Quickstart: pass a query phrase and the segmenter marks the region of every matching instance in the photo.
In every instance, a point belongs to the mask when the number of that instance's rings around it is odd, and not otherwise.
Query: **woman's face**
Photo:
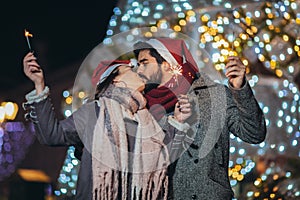
[[[124,87],[128,88],[142,92],[144,90],[145,86],[145,84],[142,78],[135,72],[134,72],[130,66],[126,66],[120,65],[122,66],[118,67],[118,74],[115,78],[113,82],[118,87]]]

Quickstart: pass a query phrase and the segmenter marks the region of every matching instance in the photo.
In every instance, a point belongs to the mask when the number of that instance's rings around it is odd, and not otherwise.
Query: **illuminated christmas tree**
[[[300,198],[300,182],[299,178],[300,156],[300,136],[299,75],[300,63],[299,59],[300,53],[300,0],[286,0],[273,2],[261,1],[228,1],[216,0],[212,1],[174,0],[159,1],[155,0],[142,1],[138,0],[119,1],[118,6],[114,8],[114,14],[111,18],[107,30],[107,35],[102,44],[109,46],[113,43],[112,37],[123,32],[127,32],[123,42],[134,41],[137,37],[133,31],[137,28],[148,27],[148,31],[143,33],[145,37],[155,35],[158,30],[171,30],[176,34],[183,34],[197,42],[199,49],[208,52],[211,68],[203,70],[213,71],[221,76],[221,81],[226,82],[224,71],[226,61],[229,55],[237,55],[241,57],[243,62],[247,67],[247,77],[265,115],[268,131],[267,139],[259,145],[247,145],[238,138],[231,136],[230,160],[229,173],[232,187],[235,191],[237,198],[248,199],[261,199]],[[66,115],[71,114],[70,105],[63,108]],[[70,172],[62,171],[62,176],[69,176]],[[209,62],[201,58],[204,65]],[[90,74],[92,69],[83,75]],[[72,97],[69,93],[65,98]],[[64,188],[68,189],[66,183]]]

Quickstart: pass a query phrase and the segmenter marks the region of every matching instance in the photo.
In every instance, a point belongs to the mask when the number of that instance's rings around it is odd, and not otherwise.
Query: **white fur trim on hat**
[[[146,43],[150,44],[153,48],[155,48],[158,52],[166,61],[172,65],[176,66],[179,65],[175,58],[174,57],[166,47],[163,43],[156,39],[151,39],[146,42]]]
[[[133,67],[130,63],[128,64],[123,63],[119,63],[117,64],[112,65],[107,69],[106,69],[102,75],[101,74],[100,79],[98,83],[97,84],[97,85],[105,81],[110,74],[117,68],[120,66],[128,66]]]

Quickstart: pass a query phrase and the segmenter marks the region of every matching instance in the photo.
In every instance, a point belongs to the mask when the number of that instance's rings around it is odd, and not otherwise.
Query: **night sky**
[[[66,3],[56,3],[53,1],[50,3],[42,3],[35,0],[28,3],[24,2],[20,4],[16,2],[11,2],[6,7],[2,7],[0,14],[1,29],[0,33],[1,39],[1,59],[0,96],[4,96],[8,90],[14,90],[29,80],[25,76],[22,69],[22,60],[24,56],[28,51],[28,47],[24,35],[24,28],[34,35],[30,39],[31,45],[42,66],[45,72],[49,73],[65,66],[70,63],[83,60],[94,47],[101,43],[105,35],[109,20],[113,13],[113,9],[117,4],[117,0],[111,0],[103,2],[98,0],[98,3],[90,1],[85,1],[78,4],[74,2]]]

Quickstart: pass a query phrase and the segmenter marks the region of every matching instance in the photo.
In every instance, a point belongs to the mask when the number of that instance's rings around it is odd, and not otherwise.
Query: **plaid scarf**
[[[146,103],[144,98],[141,93],[124,88],[110,86],[102,97],[99,98],[100,109],[98,119],[94,131],[92,154],[93,188],[93,200],[100,200],[117,199],[128,200],[138,199],[146,200],[167,199],[168,180],[166,175],[169,162],[169,158],[167,148],[163,141],[164,137],[164,133],[155,120],[145,107]],[[127,132],[125,119],[129,119],[137,123],[136,133],[130,133]],[[129,151],[129,135],[133,136],[134,140],[134,146],[132,151]]]

